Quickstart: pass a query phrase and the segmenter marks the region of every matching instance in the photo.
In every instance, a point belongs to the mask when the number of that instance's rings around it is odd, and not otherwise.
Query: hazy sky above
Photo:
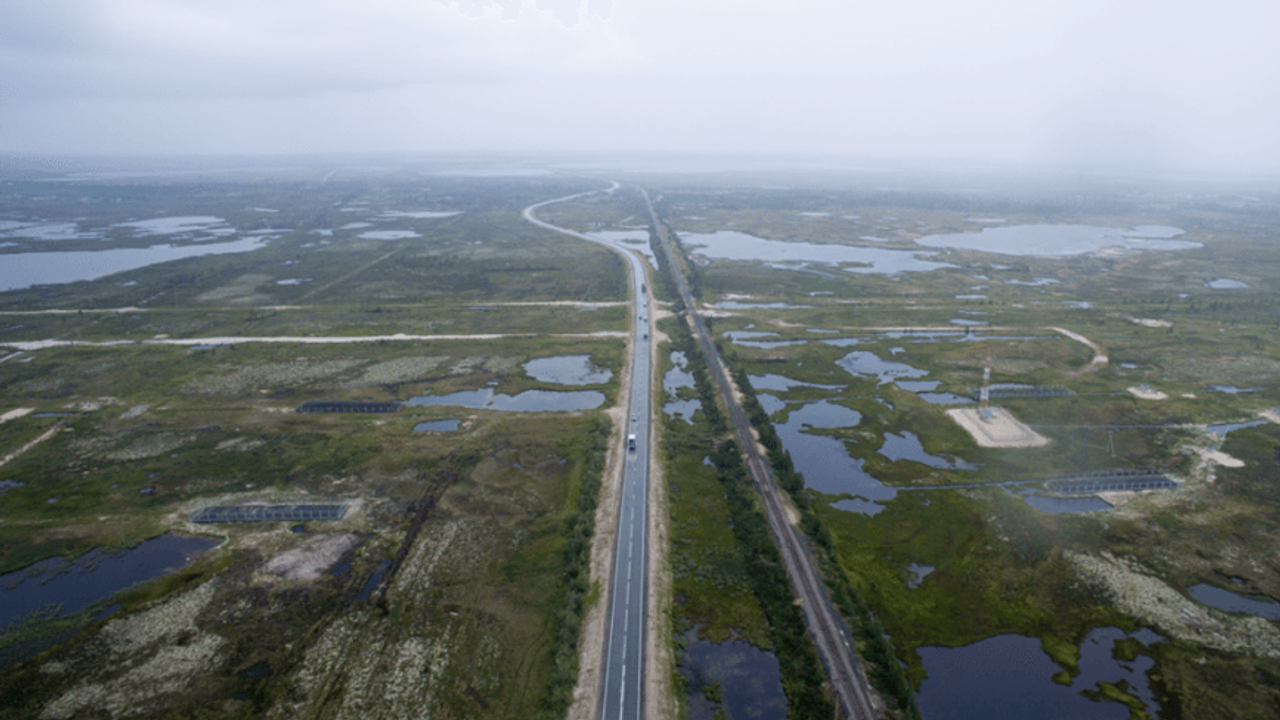
[[[288,154],[355,151],[738,154],[1280,171],[1280,3],[1273,0],[992,0],[898,0],[894,2],[782,0],[416,0],[10,0],[0,22],[0,152],[45,153],[215,153]]]

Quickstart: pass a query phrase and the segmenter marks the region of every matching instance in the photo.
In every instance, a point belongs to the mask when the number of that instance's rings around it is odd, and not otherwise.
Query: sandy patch
[[[1263,418],[1269,420],[1270,422],[1280,424],[1280,409],[1269,409],[1260,411],[1259,415]]]
[[[1136,397],[1140,399],[1157,401],[1167,399],[1168,395],[1149,386],[1143,385],[1127,387],[1127,391]]]
[[[1095,355],[1088,366],[1080,372],[1093,372],[1099,370],[1107,364],[1109,360],[1102,347],[1082,335],[1063,328],[1052,326],[1048,328],[1078,342],[1085,344],[1095,351]]]
[[[1094,555],[1065,551],[1064,555],[1084,577],[1104,587],[1110,599],[1123,611],[1181,640],[1218,650],[1275,658],[1280,657],[1280,629],[1263,618],[1234,615],[1203,606],[1187,598],[1170,586],[1135,563],[1104,552]]]
[[[311,539],[302,547],[284,552],[270,559],[263,567],[263,571],[290,580],[314,580],[319,578],[335,564],[349,550],[355,547],[359,542],[357,536],[353,534],[334,536],[319,536]]]
[[[181,692],[195,679],[208,672],[215,666],[218,652],[226,642],[221,636],[199,632],[195,620],[213,598],[216,581],[208,581],[195,589],[133,616],[109,621],[101,633],[112,656],[97,674],[45,706],[39,718],[54,720],[69,718],[86,709],[102,710],[112,717],[125,717],[153,711],[148,702],[157,697]],[[125,671],[108,680],[102,676]]]
[[[949,410],[945,413],[970,434],[981,447],[998,448],[1027,448],[1047,445],[1049,441],[1018,420],[1008,411],[1002,408],[990,407],[993,417],[989,421],[981,419],[978,408],[958,408]]]
[[[0,458],[0,466],[4,465],[28,451],[32,448],[54,436],[57,433],[66,425],[66,419],[60,421],[48,430],[16,450]]]
[[[1224,467],[1237,468],[1244,466],[1244,462],[1219,450],[1214,450],[1202,447],[1192,448],[1205,462],[1220,465]]]
[[[17,408],[1,414],[0,415],[0,424],[12,420],[22,417],[34,411],[34,408]]]
[[[1151,328],[1171,328],[1174,324],[1170,321],[1145,318],[1141,318],[1131,317],[1130,320],[1135,323]]]

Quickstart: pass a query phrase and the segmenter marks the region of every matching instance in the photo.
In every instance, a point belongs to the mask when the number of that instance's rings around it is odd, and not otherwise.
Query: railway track
[[[707,361],[714,381],[724,401],[739,444],[746,456],[746,465],[763,499],[771,535],[778,548],[794,591],[801,600],[807,625],[837,699],[837,709],[844,717],[867,720],[878,717],[865,676],[858,664],[848,629],[833,608],[804,544],[787,521],[783,503],[769,466],[758,450],[749,420],[735,396],[730,378],[701,316],[697,313],[693,298],[675,260],[675,252],[647,193],[642,189],[654,230],[658,235],[682,298],[694,325],[694,334]]]

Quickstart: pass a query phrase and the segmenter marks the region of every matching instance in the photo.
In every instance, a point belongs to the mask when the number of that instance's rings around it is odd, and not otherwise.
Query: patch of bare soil
[[[309,540],[304,546],[283,552],[271,558],[263,567],[263,571],[290,580],[314,580],[319,578],[334,565],[348,551],[356,546],[359,541],[354,533],[334,536],[318,536]]]
[[[610,582],[613,544],[617,531],[617,508],[619,502],[624,458],[622,436],[627,424],[625,393],[619,393],[618,405],[605,411],[615,425],[610,441],[595,518],[595,527],[590,558],[591,587],[599,589],[595,603],[588,609],[581,627],[581,659],[572,703],[567,714],[568,720],[589,720],[595,716],[602,670],[606,612],[610,599]],[[626,363],[619,375],[620,388],[630,388],[631,363]]]

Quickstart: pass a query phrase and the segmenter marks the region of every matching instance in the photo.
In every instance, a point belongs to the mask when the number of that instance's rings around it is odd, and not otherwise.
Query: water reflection
[[[756,648],[745,640],[736,638],[718,644],[699,639],[696,629],[686,634],[687,650],[682,654],[679,672],[686,682],[690,720],[712,720],[720,709],[728,718],[757,718],[761,720],[784,720],[787,716],[787,703],[781,680],[780,665],[774,653]],[[718,689],[719,703],[713,702],[706,692],[713,684]]]
[[[923,717],[933,720],[989,720],[993,718],[1035,718],[1039,720],[1125,720],[1131,716],[1127,707],[1117,702],[1095,702],[1082,695],[1081,689],[1097,690],[1099,682],[1127,685],[1127,691],[1142,701],[1151,717],[1158,717],[1160,707],[1149,686],[1147,672],[1154,667],[1154,659],[1141,654],[1132,661],[1120,662],[1112,657],[1115,641],[1130,637],[1147,646],[1164,638],[1144,628],[1129,636],[1114,626],[1092,630],[1080,646],[1079,673],[1068,687],[1051,680],[1061,670],[1042,649],[1039,639],[1015,635],[999,635],[960,648],[922,647],[917,650],[928,675],[915,699]]]
[[[185,566],[191,556],[216,546],[220,541],[215,539],[177,535],[171,533],[147,540],[119,555],[109,555],[96,549],[69,563],[65,558],[54,558],[42,561],[19,571],[0,576],[0,628],[41,608],[56,607],[60,615],[74,614],[126,588]]]
[[[860,377],[876,377],[879,384],[885,384],[894,381],[899,378],[917,378],[927,376],[928,371],[913,367],[904,363],[884,360],[869,351],[854,351],[835,361],[839,366],[851,374]]]
[[[159,245],[143,248],[121,248],[97,251],[15,253],[4,255],[4,262],[0,264],[0,291],[28,288],[35,285],[68,283],[83,280],[93,280],[121,272],[186,258],[211,255],[247,252],[265,247],[266,243],[263,239],[254,237],[231,242],[187,246]]]
[[[1206,605],[1228,612],[1249,614],[1280,622],[1280,603],[1274,600],[1248,597],[1212,585],[1200,583],[1188,588],[1188,593],[1196,600]]]
[[[772,241],[735,231],[721,231],[709,234],[681,233],[680,238],[695,254],[714,259],[799,263],[809,262],[844,266],[841,270],[854,273],[891,275],[903,272],[920,272],[956,266],[946,263],[923,260],[918,256],[933,254],[916,252],[866,247]]]
[[[590,355],[555,356],[531,360],[523,365],[525,372],[538,381],[564,385],[592,385],[606,383],[612,376],[612,371],[594,366],[590,361]]]
[[[884,507],[876,502],[892,499],[896,494],[894,489],[887,487],[863,469],[864,461],[849,456],[843,440],[832,436],[811,434],[805,430],[855,427],[861,420],[861,414],[854,410],[824,400],[807,404],[789,413],[785,423],[773,423],[784,447],[790,454],[797,471],[803,475],[807,487],[832,495],[850,495],[872,502],[864,504],[841,499],[834,506],[873,515]],[[767,410],[766,397],[776,403],[781,402],[767,393],[758,397]]]
[[[974,471],[979,469],[978,465],[954,457],[934,456],[926,453],[918,436],[909,431],[903,431],[902,435],[897,435],[893,433],[886,433],[884,443],[877,452],[892,461],[909,460],[940,469],[956,469]]]
[[[1179,228],[1155,226],[1141,226],[1128,231],[1119,229],[1081,225],[1022,225],[1009,227],[987,227],[976,233],[930,235],[917,239],[916,243],[925,247],[962,249],[1021,256],[1064,256],[1097,252],[1107,248],[1120,248],[1136,250],[1173,250],[1198,248],[1202,246],[1199,242],[1166,239],[1183,233]]]

